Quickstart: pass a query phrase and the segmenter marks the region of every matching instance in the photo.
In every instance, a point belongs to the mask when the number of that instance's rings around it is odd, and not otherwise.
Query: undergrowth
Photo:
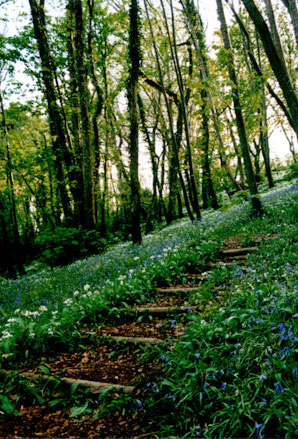
[[[142,246],[120,245],[100,256],[83,260],[61,269],[2,283],[2,332],[0,343],[2,367],[17,368],[19,361],[56,349],[61,344],[71,350],[75,348],[80,339],[81,325],[92,325],[108,319],[120,308],[127,308],[131,305],[144,302],[153,297],[155,287],[183,281],[185,272],[203,271],[207,261],[219,259],[219,252],[225,239],[236,235],[241,245],[249,245],[263,239],[257,252],[250,256],[246,267],[216,267],[208,274],[203,287],[196,297],[203,310],[200,314],[189,315],[190,324],[182,338],[173,346],[164,346],[155,352],[165,371],[157,382],[147,382],[145,388],[138,400],[125,397],[119,406],[127,404],[144,420],[144,429],[150,432],[157,431],[157,437],[282,437],[292,437],[298,435],[298,366],[297,362],[298,320],[297,278],[298,270],[298,184],[292,184],[262,196],[264,211],[262,218],[251,218],[248,203],[233,206],[227,212],[211,212],[201,222],[192,224],[184,220],[148,237]],[[17,407],[7,397],[7,392],[2,383],[0,397],[1,412],[13,414]],[[90,402],[85,408],[94,408]]]

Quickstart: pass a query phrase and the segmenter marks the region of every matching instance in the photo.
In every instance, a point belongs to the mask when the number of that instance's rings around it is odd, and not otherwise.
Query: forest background
[[[282,132],[284,136],[275,137],[290,154],[290,177],[297,175],[295,141],[298,131],[297,66],[298,14],[295,0],[266,1],[214,2],[218,15],[218,30],[209,24],[207,44],[206,25],[200,13],[206,12],[206,5],[187,0],[140,3],[136,0],[103,2],[72,0],[63,2],[28,0],[28,15],[15,2],[3,0],[0,4],[4,13],[2,17],[0,80],[1,121],[0,156],[0,226],[1,276],[12,277],[38,269],[44,264],[54,266],[68,263],[77,258],[104,250],[108,244],[132,237],[134,243],[140,243],[143,235],[164,222],[169,223],[187,214],[192,221],[201,219],[201,209],[215,209],[237,203],[250,196],[254,216],[263,213],[257,185],[274,186],[272,171],[278,167],[270,159],[272,133]],[[140,178],[140,160],[151,164],[146,180]],[[20,16],[17,27],[13,22],[13,5]],[[19,75],[20,68],[29,79]]]

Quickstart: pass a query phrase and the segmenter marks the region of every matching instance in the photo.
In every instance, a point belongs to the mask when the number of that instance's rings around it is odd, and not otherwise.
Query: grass
[[[265,212],[262,218],[251,219],[248,203],[234,205],[225,211],[207,213],[201,222],[192,224],[184,219],[159,232],[146,237],[141,247],[126,243],[117,246],[100,256],[79,261],[66,267],[1,283],[2,334],[0,341],[2,367],[17,367],[17,361],[34,356],[43,351],[55,350],[60,342],[74,350],[79,338],[78,328],[85,322],[95,323],[107,319],[117,308],[144,302],[151,297],[154,286],[181,281],[186,270],[203,270],[206,260],[216,260],[220,248],[225,238],[235,235],[240,236],[243,245],[249,244],[252,236],[273,235],[272,239],[261,245],[257,253],[250,256],[246,268],[215,268],[197,297],[205,307],[203,313],[189,316],[191,323],[183,337],[174,347],[155,353],[166,367],[167,373],[158,383],[147,383],[146,390],[136,410],[143,416],[150,431],[158,431],[158,437],[264,437],[292,437],[298,435],[298,296],[298,185],[292,183],[262,195]],[[13,411],[2,388],[2,412]],[[214,288],[227,284],[220,299],[215,299]]]

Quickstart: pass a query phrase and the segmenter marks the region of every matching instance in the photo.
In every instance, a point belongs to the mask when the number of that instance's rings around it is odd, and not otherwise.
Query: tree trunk
[[[298,12],[296,0],[281,0],[288,10],[291,17],[292,25],[293,25],[296,42],[296,43],[298,47]]]
[[[206,55],[206,48],[204,39],[202,35],[202,30],[198,29],[198,22],[201,29],[202,26],[199,14],[191,0],[180,0],[187,18],[189,25],[191,35],[194,43],[196,55],[201,71],[201,75],[207,86],[209,82],[209,73]],[[237,190],[241,190],[241,187],[235,179],[227,162],[225,152],[225,148],[221,134],[218,117],[211,93],[209,89],[207,89],[208,100],[210,107],[215,130],[218,141],[218,148],[221,161],[221,164],[227,172],[229,178]]]
[[[130,175],[131,197],[131,215],[132,239],[134,244],[140,244],[142,240],[140,222],[141,201],[140,196],[140,187],[138,171],[139,165],[139,158],[138,135],[139,134],[138,125],[137,95],[138,81],[140,73],[140,32],[139,9],[138,0],[131,0],[130,5],[129,17],[130,21],[129,36],[129,68],[128,91],[128,98],[130,125],[129,151],[130,153]]]
[[[234,109],[236,117],[237,128],[240,141],[241,149],[244,162],[246,177],[251,197],[252,207],[256,214],[261,214],[262,211],[260,198],[258,196],[258,192],[252,165],[249,152],[249,147],[247,139],[243,116],[242,113],[241,105],[236,74],[228,30],[221,0],[216,0],[218,13],[224,45],[227,52],[228,59],[227,64],[230,79],[233,84],[233,97]]]
[[[81,139],[80,116],[77,110],[79,108],[78,89],[76,70],[75,52],[74,33],[74,20],[71,2],[70,0],[67,9],[67,55],[69,75],[69,83],[70,91],[69,98],[72,110],[70,115],[74,152],[74,173],[76,173],[76,178],[77,183],[72,190],[74,198],[74,218],[75,224],[84,224],[84,194],[83,190],[84,186],[83,177],[83,168],[82,145]]]
[[[13,232],[13,244],[15,251],[14,251],[16,258],[14,262],[17,267],[19,274],[21,275],[25,274],[23,263],[23,255],[20,236],[18,226],[15,194],[13,181],[12,166],[10,151],[10,147],[7,128],[6,119],[1,88],[0,91],[0,107],[2,119],[2,125],[4,137],[5,146],[6,150],[6,175],[10,206],[9,207],[11,224]]]
[[[209,130],[209,122],[207,105],[208,103],[206,90],[201,90],[202,106],[202,133],[203,141],[202,139],[203,147],[203,163],[202,170],[203,174],[202,187],[202,191],[206,192],[207,198],[204,203],[204,199],[203,197],[204,208],[211,207],[218,210],[219,206],[213,184],[211,173],[209,154],[209,143],[210,139]]]
[[[89,113],[89,101],[87,83],[85,58],[84,53],[84,44],[83,37],[85,34],[82,11],[82,5],[81,0],[70,0],[71,8],[73,12],[75,21],[75,35],[74,39],[76,68],[76,76],[77,80],[81,119],[82,141],[83,171],[84,195],[84,227],[87,229],[95,229],[96,225],[95,216],[94,189],[94,154],[91,139],[91,131]]]
[[[38,47],[42,68],[42,78],[44,85],[48,109],[50,131],[52,139],[53,151],[56,157],[55,164],[55,172],[63,210],[66,223],[72,218],[72,211],[70,205],[70,201],[67,189],[67,182],[65,176],[63,167],[64,157],[67,149],[65,136],[63,126],[63,122],[57,102],[57,98],[55,90],[53,69],[54,69],[53,61],[50,52],[45,26],[44,10],[43,5],[38,5],[36,0],[29,0],[34,29],[34,32]]]
[[[287,70],[280,58],[267,25],[261,14],[255,4],[253,0],[241,0],[247,10],[259,34],[272,69],[278,81],[289,108],[297,137],[298,135],[298,99]]]

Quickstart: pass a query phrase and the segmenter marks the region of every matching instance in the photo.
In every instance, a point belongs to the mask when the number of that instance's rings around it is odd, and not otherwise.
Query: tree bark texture
[[[138,137],[139,133],[138,120],[137,95],[138,81],[140,73],[140,37],[139,6],[137,0],[131,0],[130,5],[129,18],[130,16],[129,41],[129,67],[128,90],[128,97],[130,128],[129,147],[130,157],[130,175],[131,197],[131,230],[133,243],[140,244],[142,240],[140,224],[141,201],[140,196],[140,187],[138,171],[139,167],[139,154]]]
[[[89,113],[89,98],[87,86],[86,67],[84,49],[84,43],[83,36],[85,35],[85,31],[83,21],[82,4],[81,0],[71,0],[70,3],[73,11],[75,23],[75,34],[74,38],[75,50],[76,72],[80,109],[81,122],[82,140],[83,172],[83,176],[84,190],[83,194],[84,198],[84,226],[88,229],[94,229],[96,225],[95,216],[94,189],[94,175],[93,171],[94,163],[94,155],[91,138],[91,131]]]
[[[70,205],[70,199],[67,191],[67,187],[65,173],[63,168],[64,156],[67,149],[65,136],[63,126],[63,122],[57,102],[57,98],[54,84],[53,63],[48,42],[45,25],[44,8],[38,4],[36,0],[29,0],[30,5],[35,37],[37,42],[42,68],[42,77],[48,109],[50,131],[52,139],[53,151],[56,157],[55,164],[55,170],[63,211],[67,223],[72,216],[72,211]]]
[[[261,203],[258,194],[257,187],[250,156],[248,142],[245,127],[241,106],[238,84],[234,63],[228,30],[224,13],[222,2],[221,0],[216,0],[218,13],[225,50],[227,51],[228,59],[227,65],[230,79],[233,84],[233,94],[234,112],[235,110],[237,128],[240,141],[241,149],[244,162],[245,172],[251,198],[253,210],[257,213],[261,213]]]
[[[289,108],[296,134],[298,137],[298,99],[287,70],[284,65],[279,56],[268,27],[265,21],[253,0],[241,0],[247,10],[259,34],[263,44],[264,49],[272,69],[277,79]]]

